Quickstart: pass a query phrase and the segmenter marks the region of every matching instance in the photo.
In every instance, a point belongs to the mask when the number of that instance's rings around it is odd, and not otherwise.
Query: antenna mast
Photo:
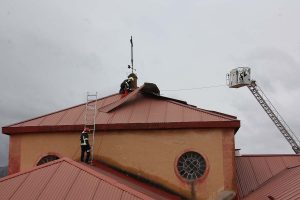
[[[133,44],[132,35],[130,40],[131,46],[131,62],[132,74],[134,69],[133,62]]]
[[[132,66],[128,65],[129,66],[127,67],[132,69],[132,73],[133,73],[135,69],[134,70],[133,61],[133,42],[132,35],[130,40],[131,46],[131,65]]]

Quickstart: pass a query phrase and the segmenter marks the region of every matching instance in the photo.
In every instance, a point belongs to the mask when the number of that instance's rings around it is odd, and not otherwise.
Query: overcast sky
[[[140,1],[60,0],[44,1],[28,0],[24,1],[8,0],[0,0],[0,125],[3,126],[76,105],[85,102],[86,92],[98,92],[100,97],[118,92],[120,84],[130,72],[127,67],[130,62],[130,36],[133,35],[134,43],[134,61],[137,71],[139,85],[145,82],[152,82],[157,84],[163,95],[184,100],[200,108],[209,109],[237,116],[241,121],[241,127],[236,135],[236,148],[242,148],[241,154],[258,153],[294,153],[247,88],[230,89],[226,86],[195,90],[167,91],[172,89],[199,88],[208,86],[225,84],[225,76],[231,69],[241,66],[249,66],[252,70],[252,76],[296,134],[300,137],[300,109],[298,105],[300,98],[300,30],[299,22],[300,16],[300,1],[253,0],[249,1],[214,1],[192,0],[186,1],[164,0]],[[0,135],[0,166],[7,164],[8,136]]]

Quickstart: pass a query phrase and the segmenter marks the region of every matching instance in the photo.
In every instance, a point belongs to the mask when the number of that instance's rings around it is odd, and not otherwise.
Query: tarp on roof
[[[213,128],[218,127],[229,128],[233,128],[237,131],[240,126],[240,121],[236,119],[236,117],[213,111],[197,108],[182,101],[153,94],[144,94],[143,86],[121,99],[121,94],[117,94],[102,98],[97,101],[96,125],[96,130],[120,130],[143,129],[161,129],[184,128]],[[6,134],[21,133],[48,132],[71,131],[78,131],[82,130],[84,124],[85,108],[85,104],[80,105],[21,122],[3,127],[2,132]]]

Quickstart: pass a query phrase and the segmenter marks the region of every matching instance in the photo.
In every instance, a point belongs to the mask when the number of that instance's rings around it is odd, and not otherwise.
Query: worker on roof
[[[88,128],[84,128],[84,129],[81,134],[80,138],[81,144],[81,162],[85,162],[87,163],[89,162],[90,152],[91,148],[89,142],[88,134],[90,131],[90,129]],[[84,161],[85,154],[86,152],[86,158]]]
[[[123,81],[120,86],[120,90],[119,93],[122,94],[128,94],[128,92],[132,91],[132,83],[134,80],[134,78],[133,77],[129,77],[129,78]]]

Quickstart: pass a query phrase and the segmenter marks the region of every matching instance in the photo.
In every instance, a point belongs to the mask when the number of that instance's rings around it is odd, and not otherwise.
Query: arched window
[[[53,161],[59,159],[59,157],[55,155],[48,155],[43,157],[38,161],[37,166]]]

